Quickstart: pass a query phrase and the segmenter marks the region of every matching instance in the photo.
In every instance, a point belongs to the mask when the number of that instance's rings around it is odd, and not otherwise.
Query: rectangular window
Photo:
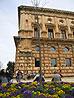
[[[38,38],[38,35],[37,28],[34,28],[34,37]]]
[[[73,31],[73,35],[74,37],[74,33]]]
[[[71,66],[71,60],[69,58],[65,59],[66,62],[66,66],[69,67]]]
[[[48,29],[48,35],[49,39],[53,39],[53,30],[52,29]]]
[[[51,59],[51,67],[56,67],[56,59]]]
[[[65,30],[61,30],[61,33],[62,39],[66,39],[66,34]]]
[[[35,59],[35,67],[40,67],[40,59],[36,58]]]

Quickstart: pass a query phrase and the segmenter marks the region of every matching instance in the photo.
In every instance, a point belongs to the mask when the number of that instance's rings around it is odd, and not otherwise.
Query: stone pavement
[[[62,81],[67,82],[74,82],[74,77],[63,77],[62,79],[61,77]],[[33,79],[27,80],[23,80],[22,78],[21,82],[33,82]],[[51,78],[45,78],[45,81],[51,81]],[[16,79],[13,79],[13,83],[16,83]]]

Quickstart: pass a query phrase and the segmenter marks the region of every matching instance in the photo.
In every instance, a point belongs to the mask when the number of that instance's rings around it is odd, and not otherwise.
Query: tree
[[[9,61],[7,65],[7,70],[13,71],[14,73],[14,69],[15,63],[11,61]]]

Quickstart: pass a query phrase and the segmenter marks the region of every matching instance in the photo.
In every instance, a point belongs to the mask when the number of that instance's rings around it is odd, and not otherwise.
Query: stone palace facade
[[[16,47],[15,64],[15,72],[19,69],[24,73],[27,69],[28,73],[38,73],[39,69],[39,47],[38,40],[37,23],[37,15],[38,13],[38,17],[40,29],[40,34],[41,50],[41,54],[42,72],[43,72],[45,77],[50,77],[52,76],[54,71],[60,72],[58,71],[61,70],[64,77],[65,76],[73,76],[74,74],[74,12],[60,10],[45,8],[38,8],[37,11],[35,7],[27,6],[19,6],[18,9],[18,21],[19,27],[18,36],[14,36],[14,39]]]

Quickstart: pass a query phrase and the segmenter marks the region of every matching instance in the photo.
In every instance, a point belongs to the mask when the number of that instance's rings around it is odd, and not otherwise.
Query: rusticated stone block
[[[74,68],[74,67],[71,67],[69,68],[73,70]]]
[[[38,71],[39,69],[39,67],[33,67],[33,70]]]
[[[59,70],[59,67],[54,67],[55,70]]]
[[[66,72],[64,71],[66,70],[62,70],[62,73]]]
[[[55,68],[54,67],[50,67],[50,70],[54,70]]]
[[[69,70],[64,70],[65,73],[69,72],[67,71]]]
[[[72,71],[73,70],[69,70],[67,71],[71,73]]]
[[[50,77],[50,74],[44,74],[45,77]]]
[[[67,70],[71,68],[69,67],[65,67],[66,70],[67,68]]]

